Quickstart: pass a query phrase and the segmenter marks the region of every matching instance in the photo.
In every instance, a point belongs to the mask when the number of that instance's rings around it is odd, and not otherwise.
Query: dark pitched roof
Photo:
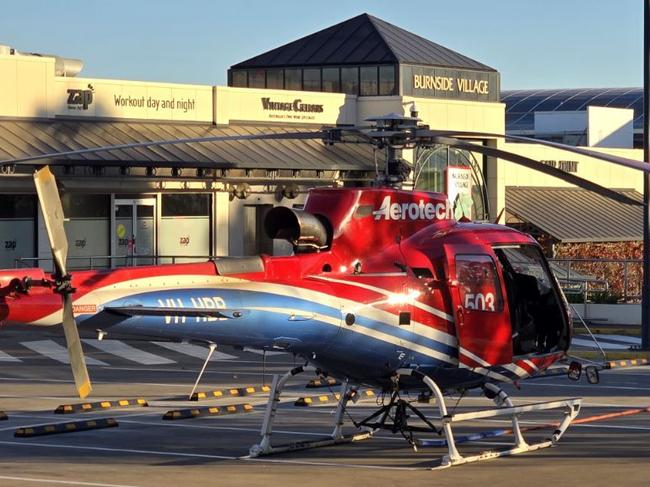
[[[297,66],[352,65],[398,63],[438,66],[489,71],[495,71],[494,69],[458,53],[368,14],[365,13],[239,63],[232,66],[231,69]]]
[[[517,187],[506,187],[506,209],[508,213],[535,226],[561,242],[609,242],[642,240],[642,224],[643,220],[642,207],[624,204],[593,192],[581,188]],[[641,202],[643,196],[632,189],[616,190]]]
[[[374,168],[372,148],[368,145],[352,144],[339,144],[327,147],[321,140],[300,140],[288,139],[269,141],[262,140],[194,143],[125,149],[64,158],[79,163],[111,165],[172,167],[176,165],[184,167],[237,168],[248,169],[347,170],[370,170]],[[236,125],[217,127],[211,124],[193,124],[148,122],[60,120],[52,121],[12,120],[0,120],[0,160],[80,149],[147,141],[210,136],[247,135],[276,132],[308,131],[314,128],[290,126]]]

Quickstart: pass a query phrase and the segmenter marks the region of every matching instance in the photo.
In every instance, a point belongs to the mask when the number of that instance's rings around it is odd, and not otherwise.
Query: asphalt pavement
[[[604,416],[650,406],[650,367],[629,367],[601,372],[601,383],[571,382],[565,377],[540,377],[506,389],[517,405],[570,397],[583,397],[582,424],[572,425],[555,448],[440,470],[430,470],[445,452],[445,448],[419,448],[417,452],[398,434],[383,431],[362,442],[254,459],[246,458],[250,446],[257,443],[268,394],[262,391],[243,396],[230,395],[230,389],[271,383],[272,374],[284,372],[297,363],[292,356],[280,354],[264,357],[251,351],[221,349],[209,365],[199,391],[221,390],[224,395],[199,402],[187,400],[206,350],[146,341],[120,341],[107,345],[89,341],[84,343],[87,356],[95,361],[89,367],[94,386],[91,402],[143,398],[149,405],[63,415],[52,412],[59,405],[81,403],[75,396],[69,369],[58,348],[65,342],[56,332],[0,330],[0,411],[5,411],[10,419],[0,422],[0,487],[41,485],[170,487],[212,485],[457,485],[529,486],[533,485],[650,486],[650,413]],[[331,392],[327,388],[315,391],[304,388],[311,376],[302,374],[291,381],[280,405],[273,437],[274,444],[317,438],[331,431],[334,404],[306,407],[293,406],[298,397]],[[115,417],[118,427],[27,438],[13,437],[17,428],[70,421],[85,421]],[[161,418],[169,410],[251,403],[251,412],[169,421]],[[346,431],[353,432],[350,419],[360,420],[376,410],[381,397],[368,397],[350,406]],[[448,407],[455,412],[490,406],[489,402],[474,392],[467,397],[449,397]],[[462,424],[457,435],[509,427],[506,418]],[[458,445],[463,454],[504,447],[512,438],[504,436],[480,442]],[[530,428],[561,419],[557,411],[522,415],[522,426]],[[548,437],[551,429],[525,432],[530,442]],[[425,405],[421,408],[429,417],[436,413],[435,405]],[[420,434],[420,438],[437,438],[432,434]]]

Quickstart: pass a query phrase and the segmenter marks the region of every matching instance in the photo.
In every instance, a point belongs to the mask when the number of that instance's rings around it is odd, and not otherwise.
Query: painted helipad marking
[[[22,362],[21,360],[10,355],[2,351],[0,351],[0,362]]]
[[[597,342],[603,349],[610,350],[629,350],[629,345],[618,344],[607,342],[601,340]],[[572,345],[592,348],[597,348],[596,344],[593,340],[585,339],[574,338],[570,341]]]
[[[137,486],[122,484],[113,484],[90,482],[61,480],[57,479],[39,478],[24,477],[8,476],[0,475],[0,479],[5,480],[11,480],[27,482],[48,483],[53,484],[74,485],[94,487],[137,487]]]
[[[613,340],[625,343],[628,343],[637,345],[641,345],[641,337],[635,337],[622,335],[604,334],[598,334],[595,339],[604,338],[608,340]]]
[[[141,372],[149,371],[152,372],[164,372],[188,374],[196,375],[196,370],[175,369],[159,368],[127,367],[112,366],[110,370],[119,370]],[[238,369],[232,369],[225,371],[211,370],[207,369],[204,374],[208,375],[212,374],[225,375],[232,377],[233,374],[239,376],[253,376],[260,377],[261,372],[245,372]],[[282,372],[283,374],[287,369],[276,365],[272,367],[267,364],[266,373],[269,376],[275,373]],[[185,383],[184,385],[179,385],[182,387],[188,387]],[[253,363],[259,365],[258,361]]]
[[[232,431],[256,433],[259,435],[260,427],[253,428],[225,426],[217,426],[201,424],[175,423],[165,423],[130,420],[124,420],[119,415],[120,423],[127,423],[151,426],[160,426],[212,430]],[[297,436],[323,436],[322,431],[305,431],[279,430],[273,429],[274,433]],[[403,437],[391,435],[392,436],[378,434],[371,438],[393,441],[404,442]],[[256,414],[264,411],[255,411]],[[15,427],[7,429],[14,429]]]
[[[153,341],[154,344],[173,351],[186,355],[198,358],[205,360],[209,352],[208,348],[196,345],[184,343],[168,342]],[[221,352],[215,350],[210,361],[230,360],[238,358],[238,357]]]
[[[245,347],[243,351],[259,355],[263,355],[266,354],[266,356],[286,355],[286,352],[272,351],[268,351],[264,352],[263,350],[256,349]]]
[[[108,340],[84,339],[83,341],[88,344],[103,351],[120,357],[143,365],[159,365],[176,363],[175,361],[164,357],[141,350],[118,340]]]
[[[247,461],[253,462],[321,466],[387,470],[417,471],[422,470],[430,470],[425,467],[399,467],[359,464],[351,464],[345,463],[293,460],[262,458],[250,458],[230,456],[167,451],[113,448],[103,447],[36,443],[32,442],[28,443],[24,443],[8,441],[0,441],[0,444],[16,446],[20,446],[63,449],[95,451],[113,452],[162,456],[211,459],[224,460]]]
[[[599,389],[624,390],[630,390],[635,391],[646,390],[650,391],[650,387],[631,387],[609,386],[600,385],[582,384],[561,384],[553,383],[531,382],[527,382],[526,385],[529,386],[541,386],[552,387],[579,388],[587,388],[592,390]]]
[[[52,340],[41,340],[37,341],[20,342],[20,344],[38,353],[58,362],[65,364],[70,364],[70,362],[67,349]],[[102,361],[85,356],[86,365],[91,365],[108,366],[108,364]]]

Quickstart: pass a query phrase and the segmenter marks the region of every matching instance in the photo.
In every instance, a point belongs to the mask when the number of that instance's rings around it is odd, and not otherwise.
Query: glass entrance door
[[[115,221],[114,246],[116,256],[125,258],[116,260],[115,265],[119,266],[126,265],[148,265],[156,263],[153,257],[155,253],[155,198],[145,198],[143,199],[115,199],[114,208]]]

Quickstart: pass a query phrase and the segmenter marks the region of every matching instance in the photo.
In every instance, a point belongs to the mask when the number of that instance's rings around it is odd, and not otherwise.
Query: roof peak
[[[234,65],[231,69],[249,69],[269,67],[313,66],[336,65],[406,64],[486,71],[496,71],[495,69],[372,15],[364,12],[356,16],[343,21]]]

